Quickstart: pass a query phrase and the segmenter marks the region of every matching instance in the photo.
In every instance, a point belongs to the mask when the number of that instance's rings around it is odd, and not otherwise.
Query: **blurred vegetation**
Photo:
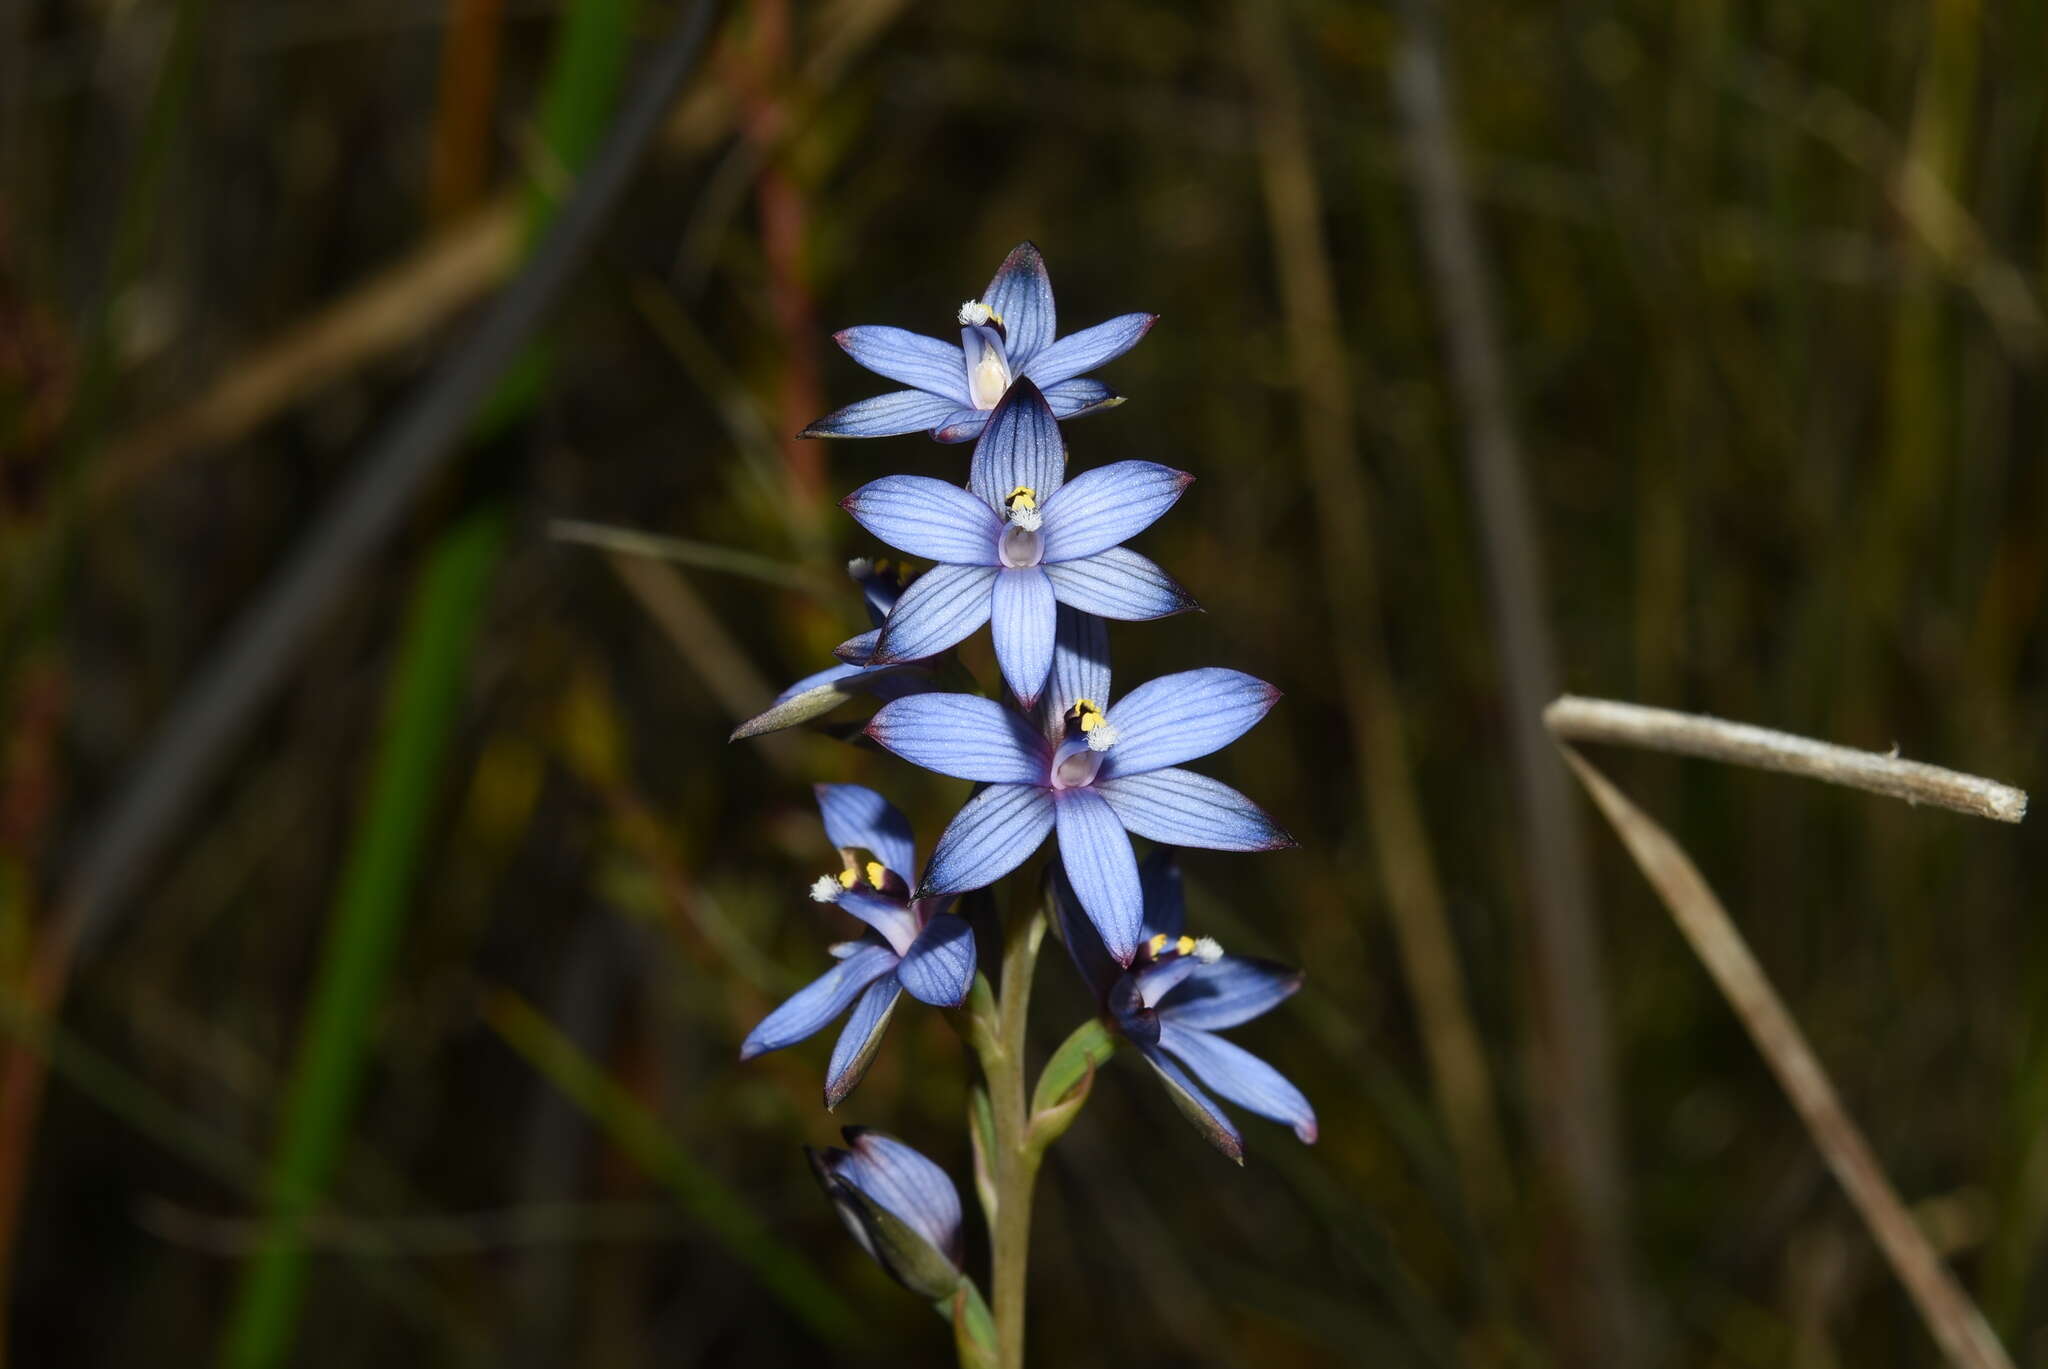
[[[346,1024],[367,1071],[304,1238],[305,1295],[281,1363],[523,1365],[947,1363],[945,1328],[869,1266],[816,1193],[797,1148],[852,1120],[891,1129],[967,1177],[961,1050],[937,1014],[906,1012],[842,1117],[819,1108],[823,1042],[736,1065],[746,1027],[820,966],[828,930],[801,890],[828,863],[808,784],[859,778],[902,802],[928,848],[963,787],[812,734],[728,748],[726,731],[865,622],[835,564],[872,550],[832,501],[884,471],[958,474],[967,452],[910,438],[828,446],[787,437],[826,409],[884,388],[831,347],[832,328],[882,321],[937,334],[1019,238],[1041,245],[1068,325],[1147,308],[1165,321],[1105,375],[1131,402],[1066,428],[1077,463],[1150,457],[1200,479],[1142,546],[1190,585],[1207,614],[1116,631],[1118,679],[1218,662],[1276,681],[1286,702],[1210,770],[1260,798],[1304,843],[1288,856],[1188,858],[1194,921],[1232,947],[1307,965],[1309,988],[1241,1036],[1304,1085],[1324,1122],[1313,1150],[1255,1121],[1242,1173],[1210,1153],[1146,1076],[1120,1060],[1048,1167],[1037,1220],[1037,1364],[1535,1365],[1584,1361],[1572,1202],[1547,1163],[1524,842],[1457,387],[1393,94],[1404,12],[1321,0],[970,7],[877,0],[738,2],[531,366],[336,613],[98,943],[65,945],[51,901],[86,829],[222,635],[518,257],[532,196],[558,193],[579,156],[546,134],[610,107],[542,97],[571,10],[637,11],[625,80],[673,9],[510,0],[22,0],[0,11],[0,1201],[10,1363],[36,1368],[216,1359],[246,1266],[273,1247],[265,1200],[300,1040],[386,732],[387,700],[442,555],[481,517],[505,520],[458,660],[446,756],[413,778],[417,873],[391,889],[392,968]],[[1717,713],[2034,784],[2048,734],[2043,370],[2048,237],[2048,7],[1919,0],[1803,5],[1481,2],[1447,8],[1442,42],[1549,583],[1548,630],[1569,689]],[[1609,771],[1686,844],[1746,930],[1890,1171],[2023,1365],[2048,1365],[2048,937],[2032,903],[2047,868],[2032,835],[1816,786],[1660,759],[1614,757]],[[1587,823],[1631,1270],[1652,1365],[1924,1365],[1934,1349],[1744,1035],[1609,834]],[[1444,1019],[1419,1012],[1383,881],[1389,856],[1434,882],[1487,1092],[1463,1123],[1443,1112]],[[556,518],[628,527],[686,543],[672,560],[552,537]],[[1085,1000],[1049,962],[1037,1037],[1056,1043]],[[1390,847],[1365,792],[1412,803],[1417,828]]]

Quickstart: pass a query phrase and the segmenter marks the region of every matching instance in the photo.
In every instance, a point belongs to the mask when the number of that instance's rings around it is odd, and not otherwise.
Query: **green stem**
[[[1025,1048],[1031,986],[1037,954],[1047,926],[1043,911],[1035,908],[1027,918],[1013,918],[1008,924],[1001,973],[1001,996],[992,1030],[975,1034],[994,1116],[996,1210],[992,1218],[992,1283],[1000,1369],[1022,1369],[1024,1361],[1025,1311],[1032,1197],[1040,1161],[1039,1149],[1031,1145],[1026,1089]]]

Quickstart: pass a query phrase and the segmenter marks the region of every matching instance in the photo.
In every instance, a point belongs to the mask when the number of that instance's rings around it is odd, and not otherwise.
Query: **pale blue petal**
[[[771,704],[781,704],[798,695],[823,685],[833,683],[861,673],[863,665],[841,663],[802,678],[781,691]]]
[[[1065,739],[1066,715],[1079,699],[1087,699],[1103,707],[1108,703],[1111,683],[1107,626],[1102,619],[1060,603],[1057,609],[1053,662],[1045,692],[1040,701],[1038,712],[1042,731],[1055,744]]]
[[[834,901],[834,906],[860,920],[889,942],[891,948],[900,956],[912,945],[919,930],[916,917],[906,901],[867,889],[857,888],[840,892]]]
[[[878,665],[926,659],[957,644],[987,622],[991,606],[991,593],[996,571],[993,567],[973,565],[938,565],[919,577],[907,589],[881,631],[871,659]]]
[[[1042,567],[999,570],[993,592],[991,622],[993,644],[1004,679],[1022,706],[1028,709],[1035,704],[1050,671],[1054,654],[1057,607],[1050,581]]]
[[[834,340],[858,363],[869,370],[925,392],[946,397],[955,405],[969,404],[964,357],[960,346],[891,326],[857,326],[834,334]]]
[[[891,974],[875,981],[862,993],[841,1032],[828,1065],[824,1097],[827,1110],[835,1109],[860,1081],[874,1057],[902,989]]]
[[[1075,477],[1042,507],[1044,559],[1048,562],[1076,561],[1119,545],[1151,525],[1179,499],[1194,477],[1188,473],[1154,462],[1130,460],[1092,469]]]
[[[1019,372],[1043,386],[1048,386],[1092,371],[1132,349],[1158,321],[1158,314],[1132,313],[1120,316],[1069,335],[1031,356],[1028,362],[1014,362]]]
[[[1004,522],[987,504],[961,488],[931,477],[897,474],[871,482],[844,498],[840,505],[866,529],[888,544],[912,555],[950,564],[990,565],[997,564],[997,544]]]
[[[880,634],[880,626],[858,634],[835,647],[833,654],[842,661],[857,666],[865,666],[871,662]]]
[[[946,444],[957,444],[977,439],[986,428],[991,412],[968,407],[952,409],[930,434],[934,440]]]
[[[1200,1080],[1228,1100],[1269,1119],[1291,1126],[1303,1143],[1314,1143],[1319,1133],[1314,1111],[1300,1091],[1269,1064],[1225,1039],[1162,1018],[1160,1045],[1180,1059]]]
[[[1184,1027],[1212,1031],[1235,1026],[1265,1014],[1297,991],[1303,982],[1302,972],[1266,960],[1227,955],[1212,963],[1200,965],[1183,984],[1170,993],[1158,1007],[1158,1018]]]
[[[828,838],[836,848],[867,848],[886,867],[910,883],[916,875],[914,842],[909,820],[883,796],[868,787],[852,784],[818,784],[813,786]]]
[[[920,1001],[936,1006],[953,1008],[965,1001],[971,987],[976,967],[976,946],[972,928],[965,919],[950,913],[933,917],[908,949],[897,969],[897,977],[903,988]]]
[[[1192,596],[1148,558],[1125,547],[1114,547],[1079,560],[1061,562],[1046,567],[1060,601],[1084,612],[1105,618],[1123,621],[1149,620],[1189,610],[1197,606]]]
[[[1156,1046],[1139,1045],[1140,1052],[1161,1078],[1178,1108],[1214,1146],[1228,1157],[1242,1163],[1243,1145],[1241,1136],[1234,1124],[1222,1110],[1173,1059]]]
[[[1143,934],[1147,938],[1160,934],[1170,937],[1179,937],[1185,929],[1185,901],[1181,872],[1176,853],[1171,847],[1161,847],[1152,851],[1139,866],[1144,906]],[[1131,824],[1119,810],[1119,817],[1125,821],[1127,829],[1141,835],[1149,835]],[[1116,799],[1106,794],[1114,808],[1118,807]]]
[[[1043,394],[1055,417],[1062,421],[1119,406],[1125,399],[1107,385],[1095,379],[1077,378],[1043,386]]]
[[[892,972],[899,958],[888,946],[866,941],[852,953],[778,1007],[749,1034],[741,1048],[742,1061],[788,1046],[811,1036],[835,1019],[874,981]]]
[[[1036,851],[1054,825],[1053,802],[1049,791],[1037,785],[994,784],[969,798],[942,835],[926,868],[921,895],[955,894],[984,887],[1014,870]]]
[[[1105,1001],[1110,989],[1125,972],[1110,957],[1099,934],[1088,919],[1062,868],[1056,861],[1047,872],[1048,891],[1061,938],[1081,975],[1100,1001]]]
[[[866,1127],[848,1127],[842,1132],[851,1149],[834,1167],[834,1172],[921,1234],[930,1244],[958,1264],[962,1258],[962,1205],[956,1188],[943,1168],[898,1139]]]
[[[1020,486],[1034,491],[1041,506],[1062,486],[1067,455],[1055,416],[1036,386],[1027,381],[1014,384],[990,415],[970,461],[968,488],[991,508],[1003,508],[1009,495]]]
[[[1183,769],[1170,767],[1135,775],[1098,776],[1093,787],[1106,798],[1130,832],[1156,841],[1177,846],[1230,851],[1264,851],[1290,849],[1298,843],[1256,804],[1234,788],[1212,778]],[[1120,740],[1111,751],[1112,758],[1124,745]]]
[[[1143,901],[1136,860],[1128,835],[1106,800],[1087,787],[1056,792],[1054,798],[1061,859],[1075,893],[1111,955],[1120,963],[1129,966],[1141,942]]]
[[[1104,776],[1137,774],[1206,756],[1235,740],[1262,719],[1281,695],[1275,687],[1240,671],[1213,666],[1152,679],[1109,706],[1106,716],[1118,739],[1104,760]]]
[[[866,728],[867,735],[886,749],[926,769],[958,778],[989,783],[1044,784],[1051,764],[1042,739],[1018,713],[995,700],[960,693],[929,693],[895,701],[879,709]]]
[[[893,392],[856,402],[815,421],[798,435],[805,438],[828,437],[869,438],[932,430],[950,421],[959,410],[956,400],[918,390]]]
[[[1056,327],[1054,301],[1049,276],[1036,246],[1026,241],[1012,250],[992,278],[982,299],[1002,320],[1009,357],[1013,368],[1020,370],[1053,343]]]

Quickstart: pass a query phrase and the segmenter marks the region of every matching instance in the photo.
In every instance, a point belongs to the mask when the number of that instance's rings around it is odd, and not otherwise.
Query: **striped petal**
[[[1206,756],[1235,740],[1263,718],[1280,696],[1278,689],[1243,672],[1212,666],[1160,677],[1145,683],[1108,707],[1107,718],[1118,739],[1103,763],[1104,776],[1137,774]]]
[[[1052,408],[1036,386],[1025,380],[1014,384],[989,416],[971,459],[967,487],[991,509],[1004,507],[1007,497],[1020,486],[1032,490],[1042,504],[1061,488],[1068,455]]]
[[[1091,615],[1121,621],[1142,621],[1166,616],[1198,607],[1190,594],[1148,558],[1125,547],[1113,547],[1084,558],[1046,565],[1059,601]]]
[[[945,397],[955,405],[969,404],[964,356],[958,345],[889,326],[858,326],[834,334],[834,340],[859,364],[871,371],[924,392]]]
[[[858,1084],[872,1062],[902,990],[895,977],[890,975],[874,981],[857,1000],[836,1043],[827,1071],[824,1099],[828,1110],[835,1109]]]
[[[1111,956],[1128,967],[1140,946],[1143,915],[1142,892],[1134,853],[1123,825],[1102,796],[1085,787],[1060,791],[1053,796],[1062,864],[1080,902]]]
[[[1060,603],[1057,608],[1053,664],[1037,711],[1042,731],[1055,745],[1065,738],[1066,716],[1078,699],[1088,699],[1100,705],[1108,701],[1111,686],[1107,625],[1102,619]]]
[[[915,915],[904,900],[865,889],[841,891],[833,901],[837,907],[860,920],[884,938],[897,955],[903,955],[910,948],[919,932]]]
[[[1167,845],[1152,851],[1140,865],[1140,877],[1144,907],[1143,935],[1148,939],[1155,935],[1163,934],[1171,938],[1181,935],[1185,927],[1185,900],[1181,872],[1176,852]],[[1148,835],[1130,824],[1119,809],[1119,816],[1129,830],[1141,835]],[[1117,800],[1105,793],[1113,808],[1117,808]]]
[[[914,997],[933,1006],[954,1007],[964,1002],[971,988],[976,966],[976,945],[972,927],[963,917],[943,913],[931,919],[907,951],[897,969],[898,982]]]
[[[1017,360],[1013,349],[1013,363],[1022,374],[1045,386],[1085,374],[1128,352],[1143,338],[1158,321],[1158,314],[1132,313],[1120,316],[1069,335],[1023,360]]]
[[[1195,477],[1159,463],[1132,460],[1117,462],[1081,473],[1059,491],[1043,508],[1044,559],[1050,563],[1078,560],[1117,546],[1148,527],[1175,503]]]
[[[986,783],[1045,784],[1050,764],[1041,739],[1021,716],[996,700],[958,693],[931,693],[898,700],[879,709],[866,728],[866,734],[886,749],[922,767],[948,776]]]
[[[994,784],[971,797],[942,834],[926,869],[920,896],[958,893],[985,887],[1015,869],[1034,853],[1054,826],[1053,802],[1049,790],[1035,785]]]
[[[816,784],[813,792],[820,808],[827,836],[835,848],[867,848],[884,866],[909,882],[916,875],[914,841],[908,819],[879,793],[864,786],[849,784]]]
[[[1162,1020],[1160,1046],[1180,1059],[1202,1082],[1226,1099],[1264,1117],[1290,1126],[1304,1143],[1314,1143],[1319,1132],[1313,1109],[1299,1090],[1268,1063],[1223,1038],[1173,1022]]]
[[[1231,851],[1264,851],[1290,849],[1298,843],[1254,802],[1228,785],[1195,772],[1171,767],[1134,775],[1099,776],[1093,787],[1108,801],[1126,827],[1135,834],[1169,845]],[[1121,739],[1111,750],[1112,757],[1124,747]]]
[[[1229,1158],[1243,1164],[1243,1139],[1234,1124],[1222,1110],[1172,1058],[1156,1045],[1140,1045],[1140,1052],[1166,1085],[1169,1095],[1183,1114],[1209,1142]]]
[[[981,300],[1003,320],[1006,346],[1012,366],[1020,370],[1053,343],[1056,329],[1054,298],[1047,271],[1036,246],[1027,241],[1012,249],[991,280]]]
[[[919,577],[909,586],[879,633],[871,660],[878,665],[925,659],[958,644],[988,621],[996,568],[976,565],[939,565]]]
[[[898,958],[888,946],[868,940],[824,974],[791,997],[754,1028],[742,1045],[740,1058],[744,1060],[806,1040],[837,1017],[871,984],[894,969]]]
[[[871,482],[844,498],[840,505],[870,532],[888,544],[910,554],[943,563],[967,565],[996,565],[997,545],[1004,523],[990,506],[961,488],[930,477],[898,474]]]
[[[803,438],[833,437],[852,438],[869,438],[932,430],[950,422],[960,409],[956,400],[918,390],[905,390],[877,396],[851,404],[814,422],[797,435]]]
[[[1212,963],[1199,965],[1181,985],[1168,994],[1158,1009],[1159,1020],[1187,1028],[1213,1031],[1235,1026],[1264,1014],[1295,993],[1304,981],[1302,972],[1266,960],[1227,955]]]
[[[851,1149],[835,1167],[836,1173],[912,1228],[957,1265],[963,1256],[961,1201],[950,1178],[941,1167],[900,1140],[866,1127],[848,1127],[843,1133]]]
[[[1057,606],[1051,583],[1042,567],[999,570],[993,590],[991,624],[993,644],[1004,679],[1023,707],[1034,706],[1051,669],[1054,655]]]
[[[1099,934],[1088,920],[1062,868],[1056,862],[1049,867],[1047,875],[1048,894],[1060,936],[1082,977],[1099,999],[1104,1000],[1125,971],[1108,956]]]
[[[1042,392],[1055,417],[1062,421],[1118,406],[1125,402],[1123,397],[1107,385],[1095,379],[1077,378],[1042,386]]]

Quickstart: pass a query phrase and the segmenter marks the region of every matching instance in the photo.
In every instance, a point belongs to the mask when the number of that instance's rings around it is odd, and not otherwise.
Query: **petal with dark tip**
[[[1138,774],[1205,756],[1236,740],[1264,717],[1281,695],[1276,688],[1243,672],[1220,667],[1208,667],[1162,676],[1145,683],[1109,706],[1106,716],[1118,739],[1103,765],[1104,776]]]
[[[857,1085],[874,1058],[902,989],[892,973],[873,982],[858,998],[836,1043],[827,1071],[824,1101],[828,1110],[835,1109]]]
[[[834,648],[833,655],[842,661],[853,665],[864,666],[870,663],[880,636],[879,626],[855,635]]]
[[[873,852],[883,865],[908,881],[916,877],[914,840],[908,819],[882,795],[865,786],[853,784],[817,784],[812,787],[822,815],[827,837],[835,848],[864,848]]]
[[[1244,1151],[1241,1134],[1226,1114],[1195,1082],[1181,1066],[1157,1046],[1141,1047],[1140,1051],[1167,1087],[1169,1095],[1182,1113],[1212,1145],[1233,1161],[1242,1164]]]
[[[977,439],[985,430],[991,412],[972,408],[959,408],[951,411],[931,432],[931,438],[942,444],[959,444]]]
[[[1161,847],[1152,851],[1140,864],[1140,878],[1144,904],[1143,934],[1148,938],[1162,934],[1172,938],[1181,935],[1185,926],[1185,900],[1181,872],[1176,852],[1169,847]],[[1149,835],[1133,826],[1125,819],[1127,829],[1142,835]],[[1110,797],[1112,808],[1116,807],[1116,799]]]
[[[1125,402],[1125,398],[1103,382],[1088,378],[1077,378],[1043,386],[1042,392],[1055,417],[1062,421],[1119,406]]]
[[[1290,1126],[1304,1143],[1314,1143],[1319,1133],[1313,1109],[1298,1089],[1268,1063],[1221,1037],[1162,1018],[1160,1046],[1180,1059],[1202,1082],[1226,1099],[1262,1116]]]
[[[1304,981],[1302,972],[1273,962],[1249,957],[1225,956],[1212,963],[1199,966],[1158,1008],[1159,1019],[1190,1028],[1209,1031],[1226,1029],[1263,1015],[1295,993]]]
[[[1134,775],[1113,774],[1096,780],[1094,788],[1106,798],[1130,832],[1155,841],[1177,846],[1233,851],[1263,851],[1291,849],[1298,843],[1253,801],[1229,785],[1189,770],[1170,767]],[[1111,751],[1112,758],[1123,745],[1121,741]]]
[[[1004,679],[1023,707],[1032,708],[1044,686],[1054,657],[1057,606],[1050,581],[1042,567],[1001,569],[994,584],[991,618],[993,644]]]
[[[991,594],[996,568],[977,565],[938,565],[919,577],[906,591],[878,636],[871,659],[874,664],[892,664],[926,659],[959,643],[986,623],[991,609]]]
[[[897,977],[903,988],[920,1001],[939,1007],[955,1007],[964,1002],[972,986],[976,963],[976,946],[972,928],[964,918],[948,913],[935,916],[918,934],[897,969]]]
[[[871,371],[933,395],[944,396],[956,406],[971,403],[966,384],[966,369],[962,349],[957,345],[890,326],[856,326],[834,334],[834,340],[859,364]]]
[[[1053,343],[1056,327],[1054,300],[1048,273],[1036,246],[1027,241],[1013,248],[993,276],[981,300],[1002,319],[1008,353],[1013,367],[1020,370]]]
[[[1117,317],[1061,338],[1025,361],[1015,363],[1019,371],[1044,387],[1091,372],[1131,350],[1158,321],[1158,314],[1132,313]]]
[[[997,562],[997,544],[1004,522],[991,507],[964,489],[930,477],[897,474],[871,482],[841,500],[842,507],[872,534],[901,551],[942,563],[991,566]]]
[[[1051,793],[1040,785],[994,784],[971,797],[942,834],[924,873],[922,895],[952,894],[985,887],[1015,869],[1037,850],[1055,824]]]
[[[1049,763],[1042,740],[1021,716],[996,700],[958,693],[930,693],[896,701],[877,711],[865,732],[878,744],[911,762],[941,774],[979,782],[1029,784],[1045,782]]]
[[[1125,547],[1113,547],[1081,559],[1046,565],[1059,601],[1091,615],[1121,621],[1145,621],[1197,608],[1194,598],[1150,559]]]
[[[1054,413],[1035,385],[1028,381],[1015,382],[990,415],[970,461],[968,488],[991,508],[1003,508],[1010,495],[1020,487],[1031,490],[1042,506],[1062,485],[1067,454]]]
[[[1060,863],[1050,863],[1047,874],[1048,894],[1060,936],[1083,979],[1091,988],[1099,1002],[1103,1002],[1124,971],[1110,957],[1099,934],[1087,917]]]
[[[1102,796],[1085,787],[1061,791],[1053,795],[1061,859],[1074,891],[1110,954],[1120,963],[1129,966],[1139,946],[1143,916],[1142,893],[1135,855],[1123,825]]]
[[[1116,546],[1143,531],[1172,507],[1195,477],[1156,462],[1128,460],[1084,471],[1058,491],[1043,507],[1044,558],[1049,562],[1077,560]]]
[[[905,390],[872,397],[844,407],[810,424],[798,436],[804,438],[832,437],[853,438],[871,438],[931,430],[949,421],[958,411],[957,401],[918,390]]]
[[[898,957],[887,945],[867,941],[777,1008],[750,1033],[741,1047],[742,1061],[788,1046],[811,1036],[838,1017],[871,984],[894,970]]]

